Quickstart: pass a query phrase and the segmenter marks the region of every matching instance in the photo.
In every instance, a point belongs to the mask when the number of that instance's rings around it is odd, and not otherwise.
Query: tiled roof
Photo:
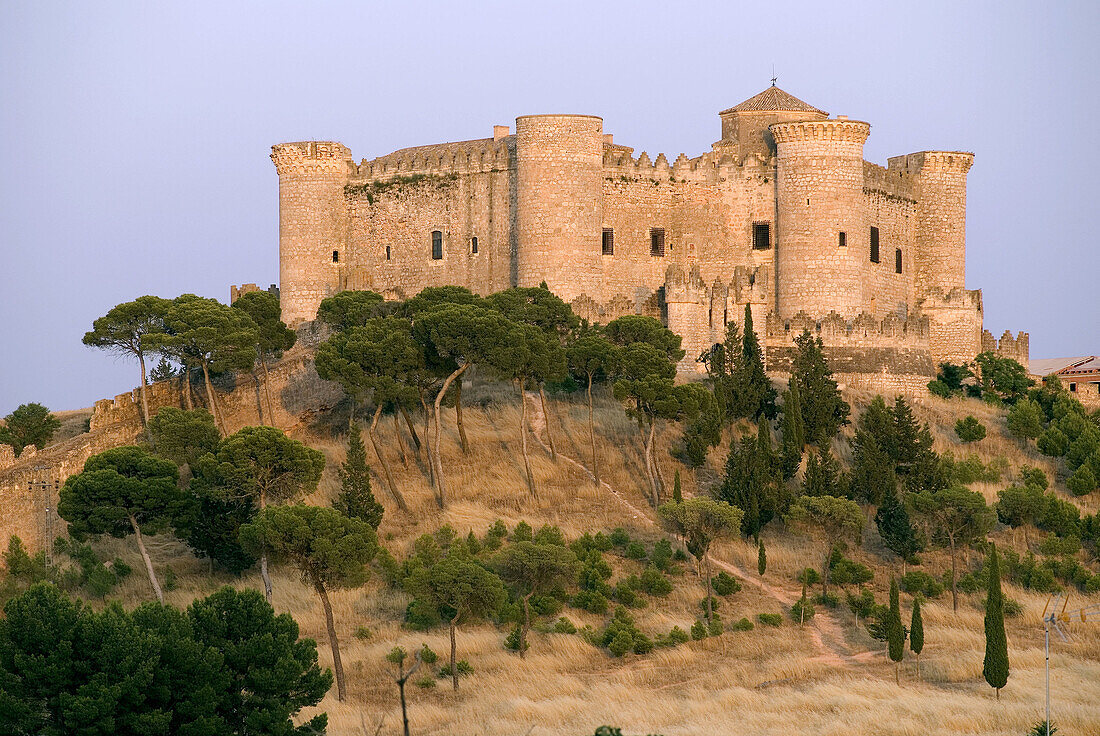
[[[1033,375],[1044,376],[1059,372],[1079,364],[1086,364],[1097,360],[1095,356],[1080,356],[1078,357],[1055,358],[1049,359],[1033,359],[1029,361],[1029,372]]]
[[[793,111],[815,113],[823,115],[828,115],[825,111],[816,108],[773,85],[762,92],[727,110],[723,110],[720,114],[735,112],[770,111]]]

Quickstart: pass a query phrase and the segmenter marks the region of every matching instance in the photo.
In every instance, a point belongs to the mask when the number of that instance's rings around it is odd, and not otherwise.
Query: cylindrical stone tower
[[[338,280],[338,270],[346,242],[346,214],[344,191],[352,159],[350,150],[338,142],[310,141],[278,144],[272,147],[271,157],[279,176],[280,246],[280,299],[283,319],[289,326],[314,319],[321,300],[335,291]]]
[[[918,174],[916,281],[917,294],[924,295],[934,288],[940,288],[945,294],[955,288],[965,288],[965,231],[967,174],[973,163],[974,154],[963,152],[928,151],[908,155],[908,168]]]
[[[581,115],[532,115],[516,118],[517,223],[516,284],[522,287],[536,286],[545,280],[550,290],[566,301],[571,301],[582,293],[595,294],[598,277],[602,220],[602,180],[603,138],[601,117]]]
[[[777,144],[776,198],[777,202],[776,263],[777,273],[777,306],[780,317],[789,317],[803,310],[813,317],[821,317],[834,310],[846,318],[855,317],[862,309],[862,265],[868,260],[866,219],[863,202],[863,145],[869,134],[869,123],[837,119],[773,124],[770,129]],[[845,233],[845,246],[841,247],[839,233]]]

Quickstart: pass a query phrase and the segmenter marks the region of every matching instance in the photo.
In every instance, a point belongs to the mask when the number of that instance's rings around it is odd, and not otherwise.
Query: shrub
[[[417,686],[423,689],[431,689],[436,686],[436,682],[434,678],[430,675],[426,675],[415,682]]]
[[[533,595],[529,602],[530,608],[533,614],[540,616],[555,616],[562,610],[562,603],[556,598],[550,595]]]
[[[873,577],[872,571],[866,566],[845,557],[842,557],[832,565],[830,575],[831,581],[839,586],[858,585],[871,581]]]
[[[663,597],[671,593],[673,586],[670,580],[664,575],[659,570],[655,565],[651,565],[642,572],[639,581],[640,590],[652,596]]]
[[[535,535],[533,541],[538,544],[548,544],[565,547],[566,545],[565,538],[559,527],[550,525],[543,525]]]
[[[714,612],[718,611],[720,606],[720,600],[712,596],[706,597],[700,601],[699,605],[701,610],[705,613],[707,610],[707,604],[709,599],[711,605],[710,610]]]
[[[601,615],[606,613],[609,607],[609,599],[599,592],[587,591],[582,590],[576,594],[572,600],[572,606],[592,613]]]
[[[835,608],[839,606],[840,600],[837,594],[829,593],[820,593],[810,598],[814,603],[827,606],[831,608]]]
[[[712,619],[708,629],[709,636],[713,637],[720,636],[723,632],[724,628],[720,618],[717,614],[712,614]]]
[[[504,644],[507,649],[514,651],[518,651],[520,647],[521,626],[517,624],[506,638]],[[524,642],[524,649],[529,648],[529,642]]]
[[[1097,486],[1097,479],[1089,465],[1081,465],[1066,481],[1067,488],[1073,493],[1078,496],[1082,496],[1092,492]]]
[[[782,614],[776,613],[763,613],[758,614],[757,618],[760,623],[768,626],[777,627],[781,626],[783,618]]]
[[[610,551],[614,546],[612,540],[601,532],[597,532],[593,538],[593,545],[595,549],[604,552]]]
[[[930,392],[935,395],[945,399],[951,398],[953,394],[950,388],[942,381],[937,379],[929,382],[927,386]]]
[[[613,655],[620,657],[633,649],[634,643],[633,637],[630,632],[622,629],[607,646]]]
[[[625,552],[625,556],[630,559],[639,560],[644,560],[646,557],[646,553],[644,545],[636,541],[632,541],[627,544]]]
[[[743,617],[729,626],[730,630],[735,631],[752,631],[755,627],[754,623],[746,617]]]
[[[874,615],[879,608],[885,610],[885,606],[878,605],[871,590],[864,588],[860,588],[860,592],[857,596],[850,593],[846,594],[848,604],[854,615],[858,618],[865,619]]]
[[[1052,426],[1047,429],[1038,437],[1037,444],[1039,451],[1046,455],[1054,457],[1059,457],[1065,455],[1069,448],[1070,442],[1069,438],[1057,427]]]
[[[1072,555],[1077,553],[1081,547],[1081,541],[1076,535],[1070,535],[1063,538],[1053,535],[1048,535],[1040,545],[1040,552],[1045,555],[1053,556],[1062,555]]]
[[[425,643],[420,651],[421,658],[424,663],[430,665],[438,661],[438,654],[431,649]]]
[[[521,520],[515,528],[510,538],[511,542],[516,543],[525,541],[529,542],[533,541],[533,529],[527,522]]]
[[[578,630],[571,620],[565,617],[560,617],[555,624],[553,629],[555,633],[568,634],[575,634]]]
[[[632,607],[641,607],[645,605],[645,601],[637,596],[633,589],[627,584],[621,582],[614,587],[614,598],[621,604]]]
[[[617,527],[610,533],[610,541],[613,547],[625,548],[631,541],[628,533],[621,527]]]
[[[813,568],[808,567],[799,572],[795,579],[800,583],[807,586],[811,586],[821,581],[820,574]]]
[[[790,609],[790,617],[792,621],[797,622],[804,620],[811,620],[815,614],[815,607],[809,600],[799,599]]]
[[[666,640],[673,646],[688,642],[690,639],[690,635],[678,626],[674,626],[670,631],[666,638]]]
[[[923,571],[913,570],[902,576],[900,583],[901,589],[910,594],[914,595],[919,593],[927,598],[935,598],[945,592],[945,585],[933,576]]]
[[[955,425],[955,430],[956,434],[963,443],[968,443],[984,439],[986,435],[986,428],[976,417],[970,415],[957,421]]]
[[[165,570],[164,579],[165,583],[164,586],[167,591],[174,591],[178,586],[178,579],[175,572],[171,566],[166,566]]]
[[[725,572],[721,572],[712,578],[712,587],[715,593],[722,596],[728,596],[741,590],[741,584],[736,579]]]
[[[651,652],[654,647],[653,641],[643,633],[635,631],[633,641],[634,641],[633,650],[634,654],[645,654]]]
[[[405,621],[406,625],[415,630],[426,630],[438,625],[442,622],[438,611],[435,607],[425,604],[417,599],[415,599],[407,605],[405,615]]]
[[[673,556],[673,551],[669,539],[661,539],[656,543],[650,556],[651,563],[659,570],[663,572],[667,572]]]
[[[372,634],[371,630],[368,627],[360,625],[357,628],[355,632],[355,638],[362,640],[366,640],[370,638]]]
[[[691,639],[698,641],[706,638],[708,634],[705,622],[701,620],[697,620],[692,626],[690,630]]]

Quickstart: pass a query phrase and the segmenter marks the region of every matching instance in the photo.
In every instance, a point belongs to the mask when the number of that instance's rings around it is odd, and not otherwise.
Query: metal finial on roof
[[[777,80],[778,78],[776,74],[775,76],[774,64],[772,64],[772,69],[771,86],[775,88]]]

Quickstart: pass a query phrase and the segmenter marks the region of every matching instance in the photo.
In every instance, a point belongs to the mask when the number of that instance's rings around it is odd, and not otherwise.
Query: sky
[[[767,88],[774,71],[781,88],[822,109],[872,123],[864,158],[885,165],[888,156],[929,149],[973,151],[977,157],[969,175],[967,287],[983,289],[986,329],[1030,332],[1032,358],[1100,353],[1100,147],[1095,136],[1100,109],[1100,3],[1090,2],[683,2],[185,2],[58,3],[45,0],[5,0],[0,28],[0,416],[32,400],[56,410],[78,408],[131,389],[138,381],[137,364],[81,345],[82,336],[111,306],[147,293],[170,297],[189,292],[228,301],[230,284],[275,284],[278,273],[277,176],[268,157],[272,143],[299,140],[341,140],[358,160],[414,145],[491,136],[493,124],[513,124],[517,115],[556,112],[598,114],[617,142],[656,154],[699,156],[720,136],[718,112]]]

